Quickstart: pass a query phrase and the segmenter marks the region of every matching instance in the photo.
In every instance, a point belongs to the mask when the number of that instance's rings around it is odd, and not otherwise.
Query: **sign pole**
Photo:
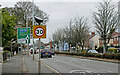
[[[28,51],[27,52],[29,57],[29,39],[27,35],[28,40],[27,38],[27,49]]]
[[[21,56],[23,56],[22,44],[21,45]]]
[[[41,46],[40,37],[39,40],[39,59],[38,64],[39,62],[38,70],[40,74],[41,68],[41,62],[40,58],[41,54],[40,56],[41,53],[40,48],[41,50]]]

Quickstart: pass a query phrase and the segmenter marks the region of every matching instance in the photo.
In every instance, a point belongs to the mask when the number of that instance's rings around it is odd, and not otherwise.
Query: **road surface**
[[[59,72],[60,73],[118,73],[118,65],[117,63],[113,63],[101,61],[92,60],[88,59],[84,59],[67,56],[56,55],[52,58],[41,58],[41,61],[48,65],[52,68]],[[35,58],[38,59],[38,55],[35,55]]]

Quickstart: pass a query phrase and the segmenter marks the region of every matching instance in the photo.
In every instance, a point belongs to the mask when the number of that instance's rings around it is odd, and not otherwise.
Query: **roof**
[[[120,36],[120,33],[118,33],[112,36],[113,38],[116,37]]]

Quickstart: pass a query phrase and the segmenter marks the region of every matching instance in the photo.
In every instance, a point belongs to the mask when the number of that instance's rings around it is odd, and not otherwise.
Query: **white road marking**
[[[85,70],[74,70],[70,71],[70,73],[93,73],[91,71]]]
[[[103,69],[100,69],[100,70],[108,72],[111,72],[112,74],[112,71],[107,70]]]
[[[42,65],[43,64],[50,69],[55,73],[61,73],[51,67],[45,63],[41,61]]]

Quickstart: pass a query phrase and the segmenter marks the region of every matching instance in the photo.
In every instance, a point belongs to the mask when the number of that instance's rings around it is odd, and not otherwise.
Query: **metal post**
[[[27,45],[27,49],[28,51],[27,52],[29,57],[29,42]]]
[[[34,44],[34,37],[33,39],[33,52],[32,50],[33,56],[33,61],[34,59],[34,49],[35,51]]]
[[[27,50],[27,54],[29,57],[29,47],[28,38],[27,40],[27,48],[28,52]],[[28,27],[28,16],[27,16],[26,17],[26,27]],[[26,15],[27,15],[27,9],[25,12]]]
[[[12,55],[12,40],[11,42],[11,57]]]
[[[32,23],[34,26],[34,0],[32,0],[33,2],[32,13]],[[33,39],[33,61],[34,59],[34,37]]]
[[[19,44],[18,46],[18,54],[19,52]]]
[[[39,59],[38,64],[39,62],[38,68],[39,74],[41,70],[41,62],[40,58],[41,54],[40,56],[41,53],[40,48],[41,50],[41,46],[40,37],[39,40]]]
[[[22,47],[22,43],[21,46],[21,57],[23,54]]]

